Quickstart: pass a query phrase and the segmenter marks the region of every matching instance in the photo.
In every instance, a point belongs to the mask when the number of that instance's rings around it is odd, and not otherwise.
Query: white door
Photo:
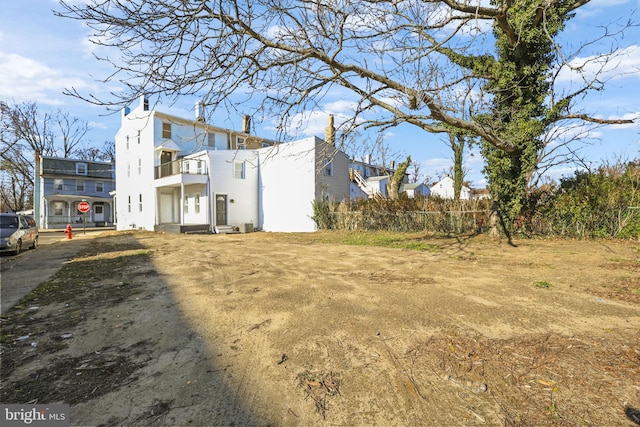
[[[93,221],[100,222],[104,221],[104,207],[103,205],[99,205],[95,204],[94,207],[93,217]]]
[[[175,223],[174,216],[174,211],[173,194],[169,193],[160,193],[160,211],[159,213],[160,223]]]

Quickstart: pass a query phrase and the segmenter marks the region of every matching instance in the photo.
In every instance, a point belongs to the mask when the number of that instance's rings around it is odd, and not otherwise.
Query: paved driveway
[[[40,246],[35,250],[26,250],[17,256],[6,254],[0,254],[0,298],[1,302],[0,313],[4,314],[24,296],[41,283],[47,280],[61,268],[64,262],[68,261],[94,237],[98,235],[103,231],[88,231],[85,235],[81,232],[74,234],[73,240],[66,240],[64,234],[60,232],[40,232]]]

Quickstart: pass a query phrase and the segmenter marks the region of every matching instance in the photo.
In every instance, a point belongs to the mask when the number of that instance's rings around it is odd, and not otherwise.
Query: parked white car
[[[34,249],[37,247],[39,235],[37,225],[34,219],[30,216],[12,213],[0,213],[0,252],[11,252],[17,255],[26,247]]]

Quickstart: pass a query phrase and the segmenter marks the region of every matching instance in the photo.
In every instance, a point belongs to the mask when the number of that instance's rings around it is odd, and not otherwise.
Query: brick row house
[[[115,188],[114,166],[112,163],[42,156],[36,151],[35,156],[34,207],[34,217],[39,227],[45,229],[59,229],[64,228],[69,224],[75,225],[82,224],[88,227],[112,226],[115,218],[115,209],[113,195]],[[83,201],[90,203],[90,210],[85,214],[78,211],[78,204]]]

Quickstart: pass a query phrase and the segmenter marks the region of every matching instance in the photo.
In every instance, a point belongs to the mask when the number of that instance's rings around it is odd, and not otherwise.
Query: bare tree
[[[33,102],[11,105],[3,101],[0,104],[0,158],[2,162],[0,169],[0,197],[3,207],[12,210],[22,210],[33,205],[34,166],[35,151],[44,156],[69,156],[77,149],[88,130],[88,124],[59,110],[55,113],[41,112],[37,104]],[[56,144],[58,137],[61,144]]]
[[[559,121],[575,121],[588,124],[627,123],[631,120],[607,120],[580,109],[579,101],[586,92],[601,89],[607,81],[603,72],[617,52],[612,48],[577,64],[572,62],[599,39],[617,39],[630,23],[624,22],[573,51],[559,42],[564,25],[588,0],[496,0],[486,7],[483,2],[466,0],[378,1],[354,0],[218,0],[203,2],[156,0],[62,2],[59,15],[81,20],[94,30],[93,43],[117,49],[117,56],[101,58],[112,63],[115,71],[105,81],[119,80],[127,89],[106,100],[81,94],[71,87],[69,93],[97,104],[119,107],[136,99],[141,92],[176,98],[184,94],[199,93],[213,108],[246,109],[248,99],[258,98],[257,110],[267,117],[278,117],[283,136],[298,112],[317,109],[318,103],[336,87],[346,88],[355,98],[352,117],[342,124],[342,132],[375,127],[383,130],[407,123],[429,132],[447,132],[453,128],[482,139],[489,149],[483,151],[490,164],[491,191],[510,214],[517,211],[524,176],[529,175],[540,147],[538,136]],[[461,87],[475,87],[480,91],[471,116],[453,102]],[[581,77],[584,83],[565,92],[555,80],[566,69]],[[509,170],[495,172],[501,161]],[[511,175],[513,184],[500,184]]]
[[[64,112],[59,109],[53,118],[57,126],[62,143],[61,152],[62,150],[62,157],[71,157],[76,149],[82,142],[89,129],[88,123],[76,117],[71,117],[68,112]]]

